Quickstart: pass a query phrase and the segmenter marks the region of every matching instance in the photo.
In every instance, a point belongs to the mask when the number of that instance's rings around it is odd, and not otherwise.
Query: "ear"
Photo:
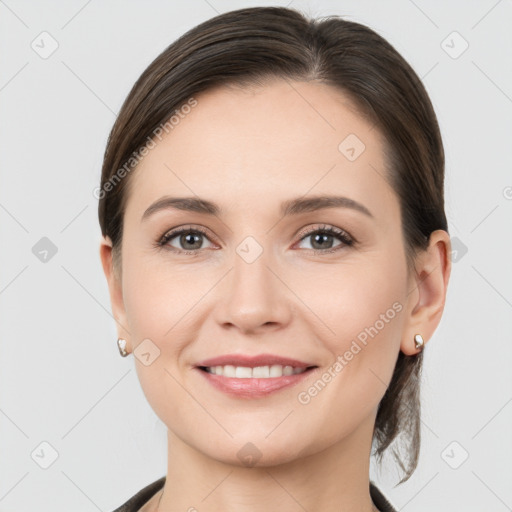
[[[108,283],[112,311],[116,324],[118,337],[127,340],[126,351],[131,352],[127,318],[125,310],[123,297],[121,275],[117,275],[113,263],[112,243],[110,238],[103,236],[100,243],[100,257],[104,273]]]
[[[428,248],[417,257],[414,274],[411,279],[406,310],[407,315],[403,338],[401,342],[401,351],[407,355],[416,355],[421,349],[415,348],[414,339],[414,334],[421,334],[426,344],[433,334],[441,319],[445,304],[448,283],[451,271],[451,244],[449,234],[443,230],[435,230],[430,236]]]

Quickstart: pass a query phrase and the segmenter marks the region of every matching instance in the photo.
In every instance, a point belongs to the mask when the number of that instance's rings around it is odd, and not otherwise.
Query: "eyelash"
[[[344,230],[332,226],[322,225],[322,226],[308,229],[303,231],[299,234],[299,242],[311,235],[316,234],[325,234],[333,236],[344,243],[332,249],[306,249],[320,255],[333,253],[341,249],[345,246],[353,246],[357,241]],[[206,230],[200,227],[190,227],[188,226],[165,233],[156,244],[156,247],[160,249],[165,248],[173,252],[186,255],[197,256],[202,250],[189,251],[178,249],[170,246],[166,247],[169,241],[184,233],[200,233],[209,239],[208,235]]]

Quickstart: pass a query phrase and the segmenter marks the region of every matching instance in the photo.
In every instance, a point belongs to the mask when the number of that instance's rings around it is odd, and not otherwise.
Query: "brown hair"
[[[411,67],[388,42],[368,27],[334,16],[310,20],[296,10],[277,7],[256,7],[236,10],[219,15],[191,29],[163,51],[140,76],[123,104],[109,137],[104,156],[98,211],[102,234],[112,239],[115,269],[120,272],[123,217],[131,183],[126,162],[135,168],[138,160],[133,156],[149,141],[154,140],[159,126],[164,125],[192,96],[221,85],[247,86],[264,84],[267,79],[278,78],[304,81],[315,80],[334,86],[349,98],[361,114],[376,125],[385,138],[389,170],[387,178],[399,198],[404,243],[409,271],[413,271],[416,252],[427,248],[431,232],[438,229],[448,231],[444,207],[444,151],[436,116],[425,88]],[[390,384],[379,405],[373,436],[379,463],[385,450],[400,436],[406,448],[405,458],[393,447],[392,454],[406,475],[399,483],[406,481],[417,467],[420,447],[420,377],[423,355],[408,356],[400,351]]]

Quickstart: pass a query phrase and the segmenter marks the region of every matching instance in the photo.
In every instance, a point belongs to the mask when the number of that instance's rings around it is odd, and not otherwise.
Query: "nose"
[[[251,333],[261,333],[271,330],[277,330],[283,328],[290,322],[292,314],[291,292],[280,274],[280,267],[264,251],[253,261],[237,253],[233,259],[233,266],[220,288],[220,299],[217,304],[216,315],[217,322],[224,328],[235,328],[244,334]]]

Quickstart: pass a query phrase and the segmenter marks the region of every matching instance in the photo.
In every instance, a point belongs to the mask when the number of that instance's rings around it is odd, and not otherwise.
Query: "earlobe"
[[[113,264],[112,240],[107,236],[103,236],[101,240],[99,249],[101,262],[108,286],[113,316],[116,322],[118,338],[129,340],[129,333],[127,327],[127,321],[124,304],[121,279],[116,274]],[[127,343],[126,348],[129,349],[129,344]]]
[[[451,271],[451,244],[449,234],[443,230],[436,230],[430,236],[428,248],[417,257],[415,279],[411,284],[412,288],[409,293],[410,301],[406,310],[407,317],[401,344],[401,351],[407,355],[416,355],[422,350],[435,331],[441,319],[445,304],[448,283]],[[421,335],[424,342],[423,346],[418,342],[417,334]]]

